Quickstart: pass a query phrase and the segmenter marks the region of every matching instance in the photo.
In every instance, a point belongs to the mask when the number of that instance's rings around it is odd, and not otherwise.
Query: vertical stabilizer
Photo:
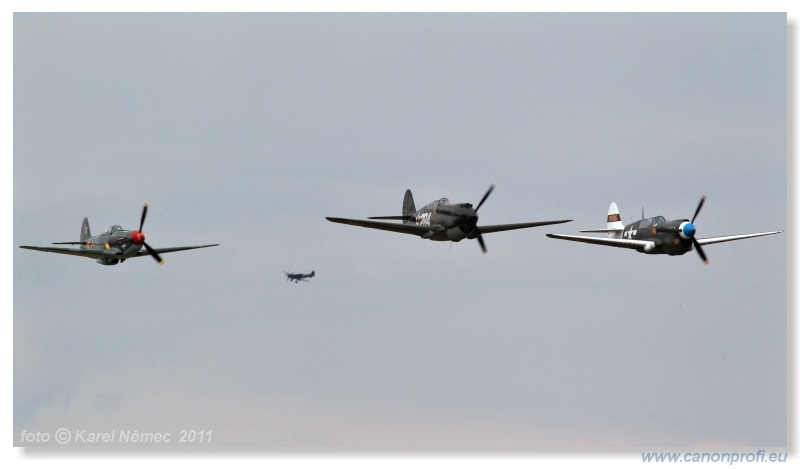
[[[415,205],[411,191],[408,188],[405,193],[402,210],[403,210],[402,214],[405,218],[403,223],[408,224],[414,224],[414,218],[416,214],[416,210]]]
[[[607,229],[612,230],[619,230],[620,232],[624,229],[624,225],[621,221],[621,217],[616,203],[612,202],[609,207],[607,218]],[[610,233],[609,236],[612,237],[621,237],[621,233]]]
[[[88,219],[86,216],[83,220],[81,228],[80,240],[81,242],[85,241],[91,237],[90,229]]]

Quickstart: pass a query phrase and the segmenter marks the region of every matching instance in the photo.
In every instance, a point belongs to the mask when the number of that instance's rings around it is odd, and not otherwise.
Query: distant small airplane
[[[312,279],[315,275],[315,272],[312,270],[311,274],[293,273],[284,271],[283,273],[287,276],[287,281],[293,281],[297,284],[299,280],[300,281],[308,282],[311,277]]]
[[[458,242],[464,239],[477,239],[484,254],[487,250],[482,235],[495,232],[513,230],[568,222],[573,220],[564,220],[495,225],[477,226],[478,218],[477,212],[493,190],[495,185],[492,185],[474,209],[471,203],[461,203],[451,204],[447,198],[442,198],[416,210],[411,191],[407,190],[405,194],[401,216],[389,216],[369,217],[369,220],[361,220],[329,217],[325,218],[332,222],[414,235],[435,241],[449,241]],[[401,220],[402,224],[385,222],[369,221],[374,219],[393,220]]]
[[[146,243],[142,229],[148,209],[148,204],[144,204],[139,229],[134,231],[122,229],[119,225],[114,225],[100,235],[95,236],[91,235],[87,216],[82,223],[80,237],[80,241],[74,242],[59,242],[51,244],[81,245],[79,249],[69,248],[38,247],[32,246],[20,246],[20,248],[39,251],[93,258],[101,265],[115,265],[133,257],[150,256],[160,264],[165,263],[160,254],[215,246],[219,244],[164,248],[156,250]],[[144,246],[145,251],[141,251]]]
[[[703,262],[708,265],[708,260],[702,248],[706,245],[781,233],[783,231],[774,231],[717,237],[707,238],[695,238],[696,230],[694,221],[706,200],[703,195],[691,220],[681,219],[669,221],[663,216],[644,218],[623,227],[617,205],[612,201],[608,212],[606,229],[580,230],[586,233],[608,233],[608,238],[554,234],[546,234],[551,238],[630,249],[647,254],[667,254],[672,256],[681,255],[695,249]]]

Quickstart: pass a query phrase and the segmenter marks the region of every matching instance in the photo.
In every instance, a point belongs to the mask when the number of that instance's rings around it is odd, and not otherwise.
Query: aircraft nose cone
[[[696,232],[696,230],[695,226],[691,223],[686,223],[688,224],[684,225],[682,231],[684,235],[688,238],[693,238]]]
[[[145,238],[144,234],[140,231],[136,231],[131,234],[131,241],[136,245],[142,245],[144,242]]]

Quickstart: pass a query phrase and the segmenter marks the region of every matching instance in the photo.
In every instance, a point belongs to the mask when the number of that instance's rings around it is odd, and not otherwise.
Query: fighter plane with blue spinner
[[[59,242],[52,244],[75,245],[80,245],[80,248],[67,248],[24,246],[20,246],[20,248],[45,252],[78,256],[92,258],[102,265],[116,265],[130,258],[146,256],[150,256],[161,265],[165,262],[159,254],[217,246],[216,244],[155,249],[145,242],[145,237],[142,230],[149,206],[145,204],[142,213],[138,230],[124,230],[120,225],[114,225],[100,235],[92,236],[90,231],[88,218],[83,219],[79,241]]]
[[[564,223],[573,220],[562,220],[507,224],[478,226],[478,211],[494,189],[493,184],[485,194],[476,207],[469,203],[452,203],[446,198],[439,199],[417,210],[410,189],[405,192],[401,216],[388,216],[370,217],[366,220],[326,217],[331,222],[414,235],[434,241],[447,241],[458,242],[464,239],[476,239],[485,255],[487,251],[482,235],[490,233]],[[396,223],[377,221],[372,220],[397,220],[403,223]]]
[[[554,234],[546,234],[551,238],[630,249],[647,254],[666,254],[671,256],[682,255],[692,250],[696,250],[702,261],[708,265],[708,259],[701,247],[706,245],[781,233],[783,231],[773,231],[706,238],[696,238],[697,229],[694,222],[705,201],[705,195],[700,201],[691,220],[686,219],[668,220],[662,216],[644,218],[627,225],[622,224],[618,208],[614,201],[610,205],[607,218],[607,227],[604,229],[580,230],[584,233],[608,233],[608,238]]]

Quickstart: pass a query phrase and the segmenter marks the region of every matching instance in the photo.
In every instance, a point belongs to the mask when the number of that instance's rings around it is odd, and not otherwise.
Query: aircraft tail
[[[403,210],[402,214],[404,218],[403,224],[414,224],[414,218],[416,214],[416,210],[415,205],[411,191],[408,188],[405,193],[403,204]]]
[[[403,202],[402,215],[398,216],[382,216],[368,217],[369,219],[390,220],[402,220],[404,224],[415,224],[416,210],[413,198],[411,191],[407,188]]]
[[[621,221],[621,217],[617,206],[615,202],[611,202],[608,212],[607,219],[607,228],[609,231],[609,238],[621,238],[624,225]]]
[[[312,271],[309,276],[312,277],[316,276],[315,275],[315,271],[312,270]]]
[[[609,206],[607,218],[607,225],[606,229],[579,230],[582,232],[587,233],[607,233],[612,238],[622,238],[622,233],[624,229],[624,225],[621,221],[621,217],[616,204],[613,201]]]
[[[610,230],[621,230],[625,228],[621,220],[620,214],[616,203],[612,202],[609,207],[607,219],[607,228]]]
[[[90,238],[91,236],[90,228],[89,226],[88,217],[85,217],[82,223],[80,237],[80,241],[83,242]]]

